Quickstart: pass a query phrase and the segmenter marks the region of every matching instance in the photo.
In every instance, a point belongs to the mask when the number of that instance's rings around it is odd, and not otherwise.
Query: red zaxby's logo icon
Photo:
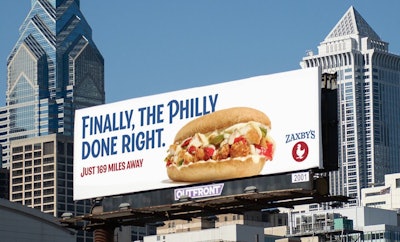
[[[300,162],[304,161],[307,158],[309,151],[308,145],[305,142],[301,141],[295,144],[292,149],[292,156],[295,161]]]

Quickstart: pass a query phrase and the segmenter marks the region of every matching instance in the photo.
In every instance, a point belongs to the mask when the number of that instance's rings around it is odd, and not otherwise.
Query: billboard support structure
[[[337,72],[333,73],[323,73],[321,81],[321,115],[322,135],[323,165],[323,170],[327,172],[337,170],[339,166],[338,163],[338,99],[337,101],[338,96],[337,92],[338,88],[337,81]]]
[[[160,224],[164,221],[178,219],[189,220],[195,217],[213,216],[228,213],[234,213],[241,214],[247,211],[259,211],[263,209],[271,209],[279,207],[284,207],[291,208],[297,205],[328,202],[347,202],[349,198],[342,196],[330,196],[327,192],[329,188],[329,183],[326,177],[317,176],[312,170],[302,172],[302,174],[307,173],[311,177],[310,181],[296,187],[290,187],[274,190],[268,190],[260,189],[256,186],[248,186],[244,187],[242,193],[195,199],[189,197],[185,200],[178,200],[172,203],[153,206],[141,207],[134,207],[135,204],[121,200],[120,206],[116,209],[112,209],[108,211],[104,211],[107,205],[103,203],[112,198],[107,198],[96,200],[92,213],[74,217],[64,217],[59,221],[67,227],[77,230],[87,230],[94,231],[94,242],[111,242],[114,229],[120,226],[137,226],[144,227],[150,224]],[[287,179],[293,179],[293,174],[299,173],[293,173],[289,174],[278,174],[259,177],[264,180],[267,177],[283,183],[290,183]]]
[[[93,232],[94,240],[94,242],[113,242],[114,240],[114,233],[115,225],[105,221],[105,222],[98,226],[97,227]],[[91,214],[92,216],[96,216],[101,214],[105,211],[104,210],[102,203],[103,198],[97,198],[95,200],[91,210]]]

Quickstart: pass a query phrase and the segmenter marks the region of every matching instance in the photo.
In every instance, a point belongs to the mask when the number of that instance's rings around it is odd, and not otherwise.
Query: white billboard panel
[[[186,176],[197,177],[199,173],[214,174],[206,169],[214,169],[215,164],[227,161],[230,155],[238,157],[237,150],[249,152],[247,157],[267,156],[257,173],[246,173],[242,176],[263,175],[295,171],[318,167],[322,164],[320,120],[320,71],[317,67],[249,78],[235,81],[138,98],[77,110],[75,116],[74,151],[74,200],[106,196],[173,187],[196,183],[196,181],[175,179],[167,174],[167,167],[175,166],[175,173],[185,169],[189,171],[193,163],[211,165]],[[259,124],[244,127],[236,126],[224,132],[225,141],[220,140],[213,134],[199,134],[187,139],[182,139],[170,149],[179,130],[189,122],[209,114],[237,107],[246,107],[258,110],[269,118],[271,125]],[[236,151],[223,152],[223,147],[233,147],[239,136],[243,136],[244,131],[247,141],[243,141]],[[252,127],[260,127],[254,129],[262,142],[252,144],[246,132],[251,133]],[[230,114],[224,114],[211,123],[215,125]],[[197,151],[203,151],[202,156],[190,149],[196,146]],[[177,159],[171,156],[172,150],[179,154]],[[202,142],[207,144],[207,148],[200,148]],[[198,131],[204,130],[205,120]],[[222,175],[214,180],[225,180]],[[271,145],[259,146],[270,141]],[[264,138],[267,131],[270,138]],[[246,167],[240,167],[239,170],[246,170]],[[242,112],[248,116],[253,114]],[[237,128],[241,131],[232,131]],[[246,158],[237,158],[242,161]]]

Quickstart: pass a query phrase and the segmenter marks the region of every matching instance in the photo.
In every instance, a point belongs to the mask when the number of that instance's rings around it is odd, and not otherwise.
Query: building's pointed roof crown
[[[352,5],[336,25],[327,36],[325,39],[325,41],[332,39],[336,39],[341,37],[353,35],[359,35],[362,37],[369,37],[375,40],[381,40],[379,36],[376,33],[364,19],[355,9]]]

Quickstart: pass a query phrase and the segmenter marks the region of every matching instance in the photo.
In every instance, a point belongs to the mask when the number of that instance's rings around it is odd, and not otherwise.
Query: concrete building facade
[[[91,201],[87,200],[73,201],[73,141],[72,137],[56,134],[33,138],[17,140],[11,143],[11,165],[9,169],[10,173],[10,201],[34,208],[52,215],[56,218],[61,218],[61,215],[66,212],[71,212],[75,214],[86,214],[90,213],[91,205]],[[92,238],[92,234],[81,231],[78,235],[79,239]]]
[[[384,174],[400,172],[400,155],[398,147],[400,146],[400,90],[400,56],[389,52],[389,43],[382,40],[374,30],[354,7],[351,6],[318,47],[318,54],[310,50],[300,63],[302,68],[309,68],[320,66],[323,73],[337,73],[338,95],[339,138],[338,142],[339,152],[339,169],[330,173],[330,191],[332,195],[344,195],[353,198],[350,205],[355,206],[360,205],[361,189],[384,182]]]
[[[386,209],[398,211],[400,214],[400,173],[396,173],[392,174],[386,174],[384,184],[362,189],[361,196],[362,205],[368,207],[372,207]]]

